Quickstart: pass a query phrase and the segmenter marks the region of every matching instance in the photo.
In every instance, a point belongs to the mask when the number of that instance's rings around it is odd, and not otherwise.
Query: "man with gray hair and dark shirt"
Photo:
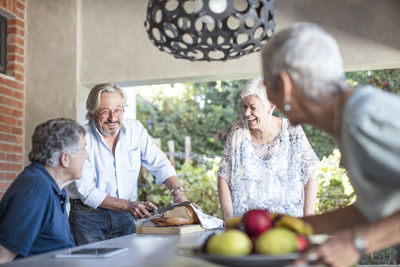
[[[75,246],[75,243],[71,234],[66,209],[66,192],[64,187],[75,180],[81,177],[83,164],[88,156],[85,147],[85,129],[74,120],[63,118],[59,118],[42,123],[37,126],[32,137],[32,149],[29,155],[29,159],[32,163],[24,169],[10,186],[0,202],[0,263],[9,262],[17,256],[24,257]]]
[[[174,202],[182,202],[187,200],[178,181],[175,170],[167,158],[154,142],[141,123],[136,120],[124,119],[124,109],[126,102],[126,97],[123,89],[114,84],[99,84],[90,91],[86,104],[88,124],[85,126],[87,131],[86,141],[89,158],[84,167],[82,179],[72,184],[68,189],[71,200],[70,227],[76,243],[79,245],[126,235],[136,232],[135,219],[142,218],[150,216],[148,210],[157,208],[153,203],[136,201],[138,193],[138,178],[141,165],[156,177],[156,184],[164,184],[170,189]]]

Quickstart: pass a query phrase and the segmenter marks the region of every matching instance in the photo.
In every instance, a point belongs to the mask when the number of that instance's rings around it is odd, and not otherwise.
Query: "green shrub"
[[[215,217],[222,218],[222,214],[219,206],[219,202],[217,188],[216,174],[219,166],[220,158],[216,157],[214,161],[195,165],[192,161],[185,162],[177,172],[178,178],[181,185],[184,188],[187,199],[197,204],[202,208],[204,213]],[[142,201],[150,201],[160,207],[173,204],[173,199],[169,191],[165,185],[157,186],[155,183],[155,178],[148,172],[141,173],[141,182],[139,188],[139,199]]]
[[[318,190],[317,195],[316,213],[321,213],[346,206],[353,203],[357,199],[348,178],[346,170],[339,167],[340,159],[340,152],[338,149],[334,149],[331,155],[322,159],[320,165],[317,175]]]
[[[399,248],[394,247],[390,247],[376,252],[375,253],[364,256],[359,262],[360,265],[377,265],[398,264],[399,255],[398,250],[399,252]]]
[[[182,168],[177,172],[178,176],[181,177],[182,185],[186,191],[185,196],[190,200],[198,204],[202,208],[204,213],[215,217],[222,218],[222,214],[220,208],[218,195],[217,190],[217,184],[216,175],[221,158],[217,157],[212,163],[211,169],[206,167],[208,165],[201,164],[197,166],[194,166],[193,162],[190,161],[183,164]]]
[[[148,172],[146,171],[141,173],[139,179],[140,179],[138,196],[139,201],[153,202],[158,207],[170,206],[169,205],[173,204],[173,200],[169,190],[164,184],[156,185],[155,178]]]

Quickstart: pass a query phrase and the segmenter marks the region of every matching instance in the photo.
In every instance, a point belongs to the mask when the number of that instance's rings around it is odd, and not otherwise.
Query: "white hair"
[[[348,86],[344,75],[342,58],[339,49],[338,45],[334,38],[318,26],[310,23],[295,23],[290,27],[275,34],[267,44],[263,48],[262,52],[263,70],[264,78],[269,83],[270,89],[275,90],[278,88],[277,83],[277,76],[279,72],[284,72],[288,73],[296,87],[306,96],[316,101],[321,100],[327,96],[337,94]]]
[[[242,89],[241,93],[241,97],[242,99],[247,96],[252,95],[257,96],[260,100],[266,109],[270,103],[267,97],[266,89],[263,83],[263,79],[261,77],[257,77],[257,78],[250,79],[244,86]]]
[[[97,110],[101,103],[101,94],[105,92],[119,92],[122,98],[123,105],[125,108],[127,97],[125,91],[120,87],[115,84],[105,83],[103,84],[99,84],[92,88],[90,92],[89,93],[86,103],[86,108],[88,112],[87,111],[86,118],[89,120],[91,120],[90,114],[95,114],[96,110]]]

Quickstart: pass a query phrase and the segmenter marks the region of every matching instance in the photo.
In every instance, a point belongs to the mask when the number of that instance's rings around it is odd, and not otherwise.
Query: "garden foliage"
[[[185,85],[187,89],[181,98],[173,98],[160,95],[150,100],[143,99],[138,94],[137,109],[137,117],[144,125],[152,136],[163,140],[163,150],[167,151],[166,140],[175,140],[175,151],[184,151],[184,136],[192,136],[192,149],[194,153],[215,157],[215,160],[207,163],[177,161],[177,172],[180,182],[184,187],[187,198],[201,206],[204,212],[217,217],[221,217],[217,189],[216,173],[227,135],[233,122],[240,119],[242,115],[241,110],[240,91],[247,80],[239,80],[235,81],[221,81],[190,84]],[[356,197],[350,184],[345,170],[339,167],[340,153],[336,148],[334,140],[327,134],[309,125],[302,126],[313,148],[321,160],[321,164],[317,174],[318,182],[318,198],[315,211],[319,213],[346,206],[354,202]],[[400,69],[392,70],[367,71],[346,73],[347,81],[352,88],[365,84],[370,84],[378,88],[400,95]],[[150,201],[160,206],[172,204],[172,197],[164,185],[160,186],[155,185],[153,177],[145,171],[141,176],[141,182],[139,186],[140,201]],[[393,247],[368,256],[362,259],[362,264],[385,263],[396,263],[398,255]],[[280,115],[278,110],[275,114]]]
[[[181,185],[185,191],[185,196],[191,201],[200,205],[204,213],[220,218],[222,218],[222,214],[219,206],[219,202],[217,190],[217,184],[216,175],[221,157],[216,157],[213,161],[197,164],[191,161],[183,163],[181,168],[176,171]],[[154,178],[147,172],[142,174],[141,182],[139,188],[139,199],[143,201],[150,201],[157,204],[159,206],[167,206],[173,204],[173,200],[169,191],[165,185],[157,186],[154,182]]]
[[[215,162],[203,163],[177,161],[177,170],[179,179],[187,190],[186,195],[192,197],[193,201],[198,200],[200,205],[206,207],[205,210],[211,214],[217,214],[218,206],[218,199],[216,195],[216,173],[219,160],[232,123],[242,117],[240,95],[240,91],[247,80],[237,80],[233,81],[220,81],[186,84],[186,90],[180,98],[168,97],[161,94],[151,99],[142,99],[138,91],[137,112],[137,119],[142,122],[153,137],[162,139],[163,150],[167,151],[166,140],[175,140],[175,151],[184,151],[184,136],[192,136],[192,150],[196,153],[216,157]],[[345,170],[338,168],[340,153],[336,148],[334,140],[326,133],[309,125],[302,126],[313,148],[321,160],[322,165],[318,175],[318,204],[315,212],[324,212],[336,208],[345,206],[354,201],[354,194],[350,189]],[[400,69],[389,70],[367,71],[345,73],[350,86],[355,87],[365,84],[369,84],[393,93],[400,94]],[[141,200],[145,200],[163,204],[172,201],[166,189],[162,186],[155,186],[153,177],[148,173],[143,173],[140,184]],[[275,114],[280,116],[279,110]],[[203,192],[193,192],[198,190]]]
[[[355,202],[356,198],[352,187],[350,183],[345,170],[339,166],[340,160],[340,153],[338,149],[334,149],[333,153],[329,156],[322,159],[317,174],[318,191],[317,194],[316,213],[323,213],[338,208],[344,207]]]

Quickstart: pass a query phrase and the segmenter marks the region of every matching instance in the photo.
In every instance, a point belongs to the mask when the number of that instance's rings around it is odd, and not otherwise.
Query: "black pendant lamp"
[[[177,58],[195,61],[223,61],[240,57],[259,50],[263,44],[271,37],[275,28],[274,15],[275,15],[274,0],[149,0],[145,25],[149,38],[159,49],[173,55]]]

